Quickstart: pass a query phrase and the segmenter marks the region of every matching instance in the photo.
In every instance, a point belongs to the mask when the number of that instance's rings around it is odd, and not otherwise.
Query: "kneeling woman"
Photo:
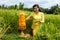
[[[40,13],[39,5],[38,4],[34,4],[36,5],[33,5],[33,11],[34,11],[31,15],[26,18],[26,20],[30,20],[33,19],[32,28],[31,26],[32,31],[31,31],[33,36],[36,35],[37,31],[38,33],[38,29],[42,22],[43,24],[44,22],[44,15],[41,11]]]

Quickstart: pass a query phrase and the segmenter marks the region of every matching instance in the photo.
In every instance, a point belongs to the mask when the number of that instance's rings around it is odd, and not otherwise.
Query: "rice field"
[[[21,10],[12,10],[0,9],[0,40],[60,40],[60,15],[46,14],[45,15],[45,21],[39,29],[38,34],[37,32],[36,36],[32,37],[32,36],[29,38],[23,38],[19,37],[18,28],[18,15]],[[31,26],[32,20],[26,22],[27,24],[27,28],[30,28]],[[25,10],[26,16],[27,17],[33,12],[26,11]],[[25,33],[29,33],[29,30],[27,29],[26,28]]]

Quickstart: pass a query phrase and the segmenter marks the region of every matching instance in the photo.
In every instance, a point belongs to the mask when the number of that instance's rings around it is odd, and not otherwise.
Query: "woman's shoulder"
[[[44,15],[44,13],[43,12],[39,12],[40,15]]]
[[[43,12],[39,12],[41,14],[45,14]]]

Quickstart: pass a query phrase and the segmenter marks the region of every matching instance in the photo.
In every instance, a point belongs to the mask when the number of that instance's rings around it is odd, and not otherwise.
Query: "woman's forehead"
[[[38,8],[36,5],[34,8]]]

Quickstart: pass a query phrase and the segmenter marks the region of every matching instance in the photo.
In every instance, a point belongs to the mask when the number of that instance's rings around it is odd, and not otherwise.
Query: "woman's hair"
[[[37,4],[33,5],[33,11],[35,6],[36,8],[36,5],[39,9],[39,11],[41,11],[39,6],[40,5]]]

